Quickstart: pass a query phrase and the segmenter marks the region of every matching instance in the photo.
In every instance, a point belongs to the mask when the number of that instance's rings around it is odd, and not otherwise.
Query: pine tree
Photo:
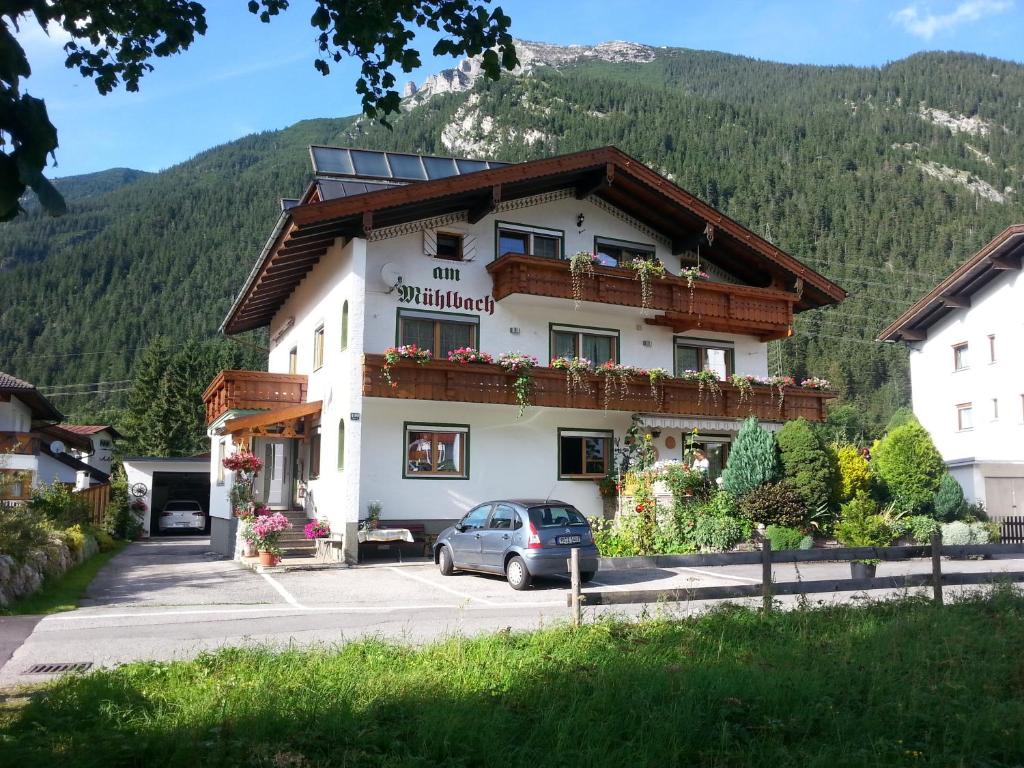
[[[938,521],[950,522],[958,519],[964,508],[966,502],[963,489],[954,477],[948,473],[943,475],[933,500],[935,516]]]
[[[751,417],[744,421],[730,451],[727,466],[723,473],[723,487],[736,498],[740,498],[764,483],[777,481],[781,478],[782,472],[775,438],[771,433],[760,426],[755,418]]]

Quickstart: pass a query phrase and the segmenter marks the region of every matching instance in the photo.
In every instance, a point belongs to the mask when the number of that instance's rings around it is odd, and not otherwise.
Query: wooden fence
[[[579,573],[578,552],[574,549],[568,562],[572,586],[566,600],[574,623],[578,625],[582,619],[582,605],[656,604],[662,602],[694,602],[707,600],[762,597],[764,610],[771,610],[774,595],[793,595],[881,589],[899,589],[932,586],[934,601],[943,603],[942,587],[1024,581],[1024,571],[973,572],[942,574],[941,557],[965,558],[1001,554],[1024,555],[1024,543],[1007,543],[980,545],[943,545],[937,534],[930,545],[877,548],[831,548],[773,551],[768,540],[760,551],[745,552],[601,559],[601,571],[683,567],[701,567],[752,564],[762,564],[762,581],[758,583],[658,590],[582,591]],[[788,582],[774,582],[771,566],[775,563],[862,561],[867,560],[901,561],[921,558],[931,558],[931,572],[880,577],[835,579]]]
[[[76,492],[76,497],[84,501],[88,504],[90,512],[89,516],[90,522],[94,525],[102,525],[105,519],[107,509],[110,503],[111,487],[109,483],[94,485],[86,489],[82,490]]]
[[[1024,543],[1024,517],[1017,516],[1015,517],[1008,517],[1001,520],[1001,535],[1000,540],[1005,543]]]

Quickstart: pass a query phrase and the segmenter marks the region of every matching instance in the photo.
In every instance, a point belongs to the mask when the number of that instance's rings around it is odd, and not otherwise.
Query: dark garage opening
[[[210,534],[209,504],[210,494],[210,479],[209,472],[154,472],[153,476],[152,505],[150,523],[150,536],[187,535],[195,535],[199,532],[192,530],[172,530],[161,532],[159,528],[159,514],[168,501],[193,500],[198,502],[206,515],[206,525],[203,533]]]

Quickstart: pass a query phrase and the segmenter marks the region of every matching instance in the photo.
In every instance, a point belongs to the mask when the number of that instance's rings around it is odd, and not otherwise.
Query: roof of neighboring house
[[[124,436],[112,426],[108,425],[81,425],[62,423],[57,425],[63,430],[77,434],[90,436],[105,431],[110,433],[115,439],[119,439]]]
[[[29,407],[32,411],[33,417],[40,420],[53,421],[60,421],[64,417],[49,400],[37,390],[35,386],[4,372],[0,372],[0,395],[10,395],[15,396]]]
[[[110,476],[102,471],[83,462],[67,453],[55,453],[51,451],[47,445],[42,445],[41,451],[55,460],[77,471],[87,472],[91,478],[101,483],[107,482]]]
[[[1024,224],[1017,224],[1009,227],[994,238],[900,316],[879,334],[878,341],[924,341],[929,328],[953,312],[971,307],[971,296],[1008,271],[1021,270],[1024,253]]]
[[[72,431],[66,429],[63,425],[47,424],[48,425],[37,426],[35,430],[38,434],[47,436],[52,440],[59,440],[63,442],[68,446],[86,452],[90,452],[94,449],[91,440],[88,436]]]
[[[223,323],[222,331],[231,334],[268,325],[275,313],[337,238],[367,237],[372,230],[464,211],[470,224],[493,212],[500,203],[570,188],[579,200],[593,196],[637,219],[671,241],[674,255],[693,249],[701,242],[701,257],[723,266],[741,280],[766,287],[777,277],[801,294],[796,311],[836,304],[848,295],[842,288],[614,146],[513,164],[506,164],[313,147],[316,180],[299,203],[284,209],[258,260]],[[448,174],[427,174],[426,167],[434,162],[451,164]],[[342,153],[329,156],[339,165],[333,174],[315,152]],[[358,158],[370,169],[380,173],[360,172]],[[382,172],[399,166],[405,173]],[[420,176],[413,175],[418,163],[424,170]]]

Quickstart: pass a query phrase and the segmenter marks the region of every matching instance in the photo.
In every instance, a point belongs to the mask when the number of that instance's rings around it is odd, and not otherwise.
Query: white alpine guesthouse
[[[343,533],[345,558],[358,558],[357,527],[372,502],[379,503],[381,520],[431,536],[480,502],[503,497],[557,497],[593,517],[603,512],[598,482],[613,469],[614,453],[635,417],[641,420],[662,459],[679,458],[693,430],[718,474],[742,418],[752,413],[773,429],[790,418],[824,419],[827,393],[815,388],[768,383],[767,341],[791,335],[793,312],[836,304],[847,295],[841,288],[621,151],[610,147],[515,164],[312,146],[314,180],[302,199],[283,201],[280,218],[222,326],[226,334],[269,328],[269,372],[222,371],[204,394],[212,443],[212,532],[215,548],[233,554],[237,541],[227,491],[232,479],[221,460],[242,444],[266,462],[256,489],[262,503],[329,521],[333,532]],[[504,353],[522,353],[540,362],[525,374],[499,364]],[[706,370],[722,383],[708,387]]]

